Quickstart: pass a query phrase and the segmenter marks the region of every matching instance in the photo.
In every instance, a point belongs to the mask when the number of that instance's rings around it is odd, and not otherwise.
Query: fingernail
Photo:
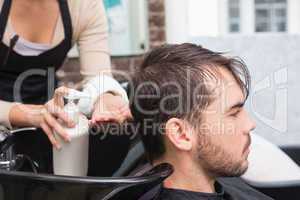
[[[71,142],[71,138],[68,136],[67,138],[66,136],[66,141],[69,142]]]

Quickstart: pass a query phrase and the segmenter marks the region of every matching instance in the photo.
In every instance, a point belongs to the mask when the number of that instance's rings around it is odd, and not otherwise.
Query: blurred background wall
[[[166,43],[165,16],[165,4],[164,0],[129,0],[134,6],[137,1],[143,2],[146,9],[143,16],[139,16],[138,10],[131,10],[131,23],[135,24],[138,18],[141,18],[145,19],[144,29],[142,34],[146,34],[145,39],[149,41],[142,41],[141,44],[142,47],[139,53],[133,52],[128,52],[127,55],[118,55],[114,52],[112,52],[112,65],[113,69],[120,70],[126,72],[133,72],[136,66],[138,66],[142,59],[144,51],[145,52],[150,48]],[[74,49],[69,58],[66,62],[63,68],[58,73],[58,77],[63,80],[62,84],[68,85],[73,86],[71,85],[81,80],[81,77],[79,73],[79,60],[76,52],[74,52]],[[122,45],[122,41],[118,41],[120,46]],[[135,35],[132,35],[133,39],[135,39]],[[143,44],[144,42],[149,44]]]

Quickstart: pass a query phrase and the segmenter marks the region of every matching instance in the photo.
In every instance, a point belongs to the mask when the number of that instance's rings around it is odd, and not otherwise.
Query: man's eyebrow
[[[235,104],[228,108],[227,112],[233,109],[240,108],[242,108],[245,104],[245,102],[239,102]]]

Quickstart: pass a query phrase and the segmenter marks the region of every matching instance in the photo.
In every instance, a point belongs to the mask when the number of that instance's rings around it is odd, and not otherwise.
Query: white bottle
[[[76,125],[74,128],[70,128],[63,126],[69,136],[71,141],[68,143],[63,140],[58,134],[55,134],[56,139],[57,139],[61,146],[60,151],[53,147],[53,164],[54,174],[58,175],[75,176],[87,176],[88,164],[89,140],[89,134],[88,130],[89,128],[88,123],[88,119],[84,115],[80,113],[78,106],[73,102],[82,98],[88,98],[83,93],[72,89],[71,88],[65,98],[68,101],[64,108],[64,110],[67,114],[70,119],[74,121]]]

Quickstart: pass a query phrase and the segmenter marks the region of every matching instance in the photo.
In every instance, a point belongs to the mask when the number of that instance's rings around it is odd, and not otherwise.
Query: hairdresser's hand
[[[125,101],[120,95],[116,95],[111,93],[105,93],[101,95],[100,95],[96,103],[95,104],[94,109],[91,120],[91,124],[97,124],[103,122],[113,122],[122,123],[127,120],[132,118],[131,112],[130,111],[128,102]]]
[[[67,114],[63,111],[64,101],[63,99],[64,95],[68,94],[68,88],[64,87],[59,87],[61,88],[56,89],[54,95],[53,99],[52,99],[48,102],[45,104],[44,109],[42,113],[42,118],[39,124],[39,125],[44,131],[48,137],[53,146],[59,149],[60,145],[57,139],[54,135],[54,132],[60,136],[65,142],[70,142],[70,139],[66,130],[62,127],[62,123],[63,124],[68,127],[71,128],[75,126],[74,122],[68,118]]]
[[[63,96],[68,93],[68,89],[64,87],[59,87],[55,92],[53,99],[52,99],[44,105],[36,105],[16,104],[12,107],[9,114],[9,118],[12,125],[13,126],[25,127],[32,126],[43,129],[43,130],[48,137],[53,146],[59,149],[60,145],[54,135],[54,132],[58,134],[62,139],[68,142],[69,140],[68,135],[60,123],[64,123],[68,127],[73,127],[74,123],[68,119],[67,115],[63,110]]]

